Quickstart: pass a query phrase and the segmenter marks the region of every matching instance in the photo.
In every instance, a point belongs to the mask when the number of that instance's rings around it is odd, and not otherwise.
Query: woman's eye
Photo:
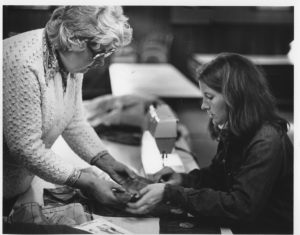
[[[206,98],[210,100],[214,99],[213,98],[213,96],[207,95],[205,95]]]
[[[100,49],[100,44],[95,42],[90,42],[90,47],[94,50],[96,51]]]

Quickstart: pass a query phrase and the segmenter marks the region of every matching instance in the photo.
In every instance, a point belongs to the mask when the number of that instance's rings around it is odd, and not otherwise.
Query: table
[[[142,142],[142,147],[132,146],[125,145],[104,140],[102,140],[109,151],[113,154],[115,158],[133,168],[140,174],[151,173],[161,167],[160,156],[157,147],[154,146],[155,143],[153,138],[150,134],[146,132],[143,137]],[[178,225],[183,222],[195,222],[195,219],[191,218],[183,218],[174,214],[172,218],[168,217],[148,219],[141,218],[140,221],[138,218],[134,220],[131,218],[127,221],[128,227],[124,227],[128,230],[132,229],[132,223],[131,226],[128,222],[129,221],[137,223],[141,222],[139,227],[135,227],[136,231],[140,231],[142,225],[144,229],[148,227],[149,231],[144,231],[144,233],[156,234],[158,229],[163,232],[180,233],[190,233],[191,230],[183,228],[179,228]],[[35,177],[29,190],[19,198],[15,205],[15,206],[30,202],[37,202],[41,205],[43,205],[43,192],[44,188],[54,188],[54,185],[39,178],[40,177]],[[72,162],[77,167],[82,168],[90,166],[77,156],[69,147],[60,136],[51,149],[64,157],[66,161]],[[169,165],[175,169],[183,172],[185,171],[189,171],[198,167],[191,156],[185,153],[178,154],[174,152],[168,157],[169,161]],[[198,233],[218,233],[219,229],[210,225],[209,226],[200,222],[194,229]],[[107,217],[112,222],[126,226],[126,219],[118,218]],[[101,177],[109,179],[108,175],[97,168],[93,166],[93,168],[99,175]],[[149,170],[144,171],[144,166],[149,165],[149,161],[157,161],[153,168],[145,167]],[[221,233],[226,234],[230,233],[230,230],[225,230],[221,227]],[[183,141],[176,144],[184,148],[186,143]]]
[[[193,83],[172,65],[167,63],[159,64],[143,64],[127,63],[129,64],[121,63],[112,63],[109,68],[112,92],[114,95],[135,94],[147,94],[165,98],[201,98],[201,93],[197,86]]]
[[[145,134],[143,137],[142,147],[138,146],[134,146],[117,143],[105,140],[101,140],[107,149],[114,157],[114,158],[128,166],[140,175],[145,176],[150,173],[154,173],[154,171],[159,170],[162,166],[160,160],[160,155],[156,146],[155,147],[153,137],[149,134]],[[35,177],[29,190],[19,198],[15,205],[19,205],[28,202],[37,202],[41,205],[43,205],[43,188],[54,188],[54,185],[39,178],[40,177]],[[64,158],[65,161],[72,163],[76,168],[83,168],[90,167],[90,165],[76,155],[63,139],[62,137],[59,137],[52,147],[52,150]],[[173,151],[172,156],[168,156],[169,160],[168,166],[173,167],[173,168],[182,172],[186,171],[187,172],[198,167],[193,158],[189,155],[185,153],[180,153],[180,155]],[[110,177],[104,172],[94,166],[93,169],[101,178],[110,180]],[[186,147],[186,143],[182,141],[176,144],[184,148]],[[157,163],[153,164],[154,168],[149,167],[149,161],[155,162]],[[145,168],[150,170],[145,170]]]
[[[160,155],[156,146],[153,138],[149,132],[145,132],[142,139],[142,146],[135,146],[125,145],[104,140],[102,140],[105,145],[115,158],[133,169],[141,175],[145,175],[148,173],[153,173],[153,170],[159,170],[161,166]],[[125,229],[139,233],[143,228],[145,233],[157,234],[160,231],[168,231],[168,229],[172,229],[173,234],[174,230],[182,220],[179,218],[175,219],[175,216],[170,223],[170,218],[130,218],[128,219],[120,217],[106,217],[112,222],[118,224],[122,224]],[[20,196],[15,205],[16,206],[29,202],[36,202],[42,205],[44,204],[43,197],[43,192],[44,188],[55,188],[55,185],[45,181],[37,177],[35,177],[29,190],[24,194]],[[52,147],[53,151],[64,157],[64,159],[79,168],[84,168],[90,166],[77,156],[69,147],[63,139],[60,136]],[[182,172],[189,171],[198,167],[191,156],[185,153],[181,153],[180,155],[174,151],[168,158],[167,164],[177,170]],[[93,166],[94,171],[101,177],[110,180],[108,175],[97,168]],[[154,168],[144,167],[149,165],[149,161],[157,162]],[[176,144],[184,148],[185,148],[186,142],[182,141]],[[202,226],[206,229],[204,230],[205,234],[211,227]],[[190,230],[184,229],[177,232],[183,233]],[[196,231],[202,231],[201,227]],[[132,222],[136,224],[133,228]],[[214,227],[215,231],[219,230]],[[96,214],[94,218],[98,218]]]
[[[162,167],[160,156],[154,140],[150,133],[145,132],[142,139],[142,146],[134,146],[122,144],[105,140],[102,140],[108,149],[116,159],[134,169],[138,174],[143,175],[157,171]],[[158,233],[157,229],[154,231],[153,229],[158,228],[160,232],[185,233],[191,233],[191,230],[184,228],[178,228],[178,225],[183,222],[193,222],[195,225],[194,232],[201,233],[209,233],[210,230],[217,234],[221,228],[209,226],[202,222],[198,222],[195,218],[183,218],[174,214],[173,217],[154,218],[145,222],[145,218],[140,222],[147,223],[150,233],[154,234]],[[37,177],[35,177],[30,189],[18,199],[15,206],[28,202],[36,202],[43,206],[43,192],[44,188],[53,188],[56,186]],[[193,158],[188,154],[184,152],[180,153],[173,151],[168,158],[166,164],[181,172],[187,172],[198,167]],[[60,136],[52,147],[53,151],[64,157],[66,161],[71,162],[75,166],[79,168],[89,167],[89,165],[77,156],[69,147]],[[93,166],[94,171],[101,177],[109,180],[110,179],[108,175],[97,168]],[[176,143],[177,146],[187,149],[187,143],[182,140]],[[149,165],[155,166],[149,169]],[[144,230],[147,226],[143,226]],[[157,164],[153,164],[154,161]]]
[[[289,56],[283,55],[245,55],[247,58],[251,60],[254,64],[259,65],[291,65],[292,63],[288,57]],[[216,54],[199,54],[197,53],[193,55],[193,59],[194,59],[201,64],[207,63],[217,56]]]

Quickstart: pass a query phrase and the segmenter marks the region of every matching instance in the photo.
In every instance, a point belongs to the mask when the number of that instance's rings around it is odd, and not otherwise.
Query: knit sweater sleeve
[[[43,140],[42,125],[43,118],[41,108],[42,105],[41,100],[42,94],[39,80],[40,72],[32,66],[22,63],[22,58],[9,60],[7,58],[4,62],[3,103],[3,130],[6,143],[9,149],[10,155],[17,162],[25,167],[34,174],[50,182],[63,185],[74,172],[74,167],[64,161],[50,149],[47,148]]]
[[[105,150],[105,147],[95,131],[87,121],[84,115],[84,110],[82,100],[82,74],[76,74],[76,78],[77,83],[76,88],[75,109],[76,109],[72,119],[68,126],[65,129],[62,135],[70,147],[83,159],[90,164],[91,159],[95,156],[101,151]]]

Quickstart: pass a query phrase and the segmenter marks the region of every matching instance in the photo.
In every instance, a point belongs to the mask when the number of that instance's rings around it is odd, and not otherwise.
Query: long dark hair
[[[232,53],[221,53],[213,60],[202,67],[199,73],[198,79],[214,90],[222,94],[224,97],[227,107],[228,113],[227,122],[229,133],[237,137],[249,137],[253,135],[262,124],[267,122],[286,131],[288,127],[288,122],[282,118],[277,114],[276,103],[275,99],[271,93],[264,75],[263,72],[248,59],[238,54]],[[218,137],[219,131],[217,127],[210,123],[210,131],[213,138]]]

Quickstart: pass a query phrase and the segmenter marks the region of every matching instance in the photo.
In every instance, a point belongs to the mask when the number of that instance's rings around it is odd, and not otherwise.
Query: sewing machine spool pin
[[[162,165],[164,168],[166,164],[165,163],[166,159],[168,155],[166,152],[164,152],[160,155],[162,155]]]

